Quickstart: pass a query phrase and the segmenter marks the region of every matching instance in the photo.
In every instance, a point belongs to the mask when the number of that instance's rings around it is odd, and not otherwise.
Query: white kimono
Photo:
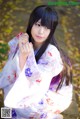
[[[39,60],[38,63],[36,63],[34,50],[32,53],[31,53],[26,61],[26,62],[22,71],[20,71],[19,62],[19,48],[18,50],[14,57],[13,56],[18,43],[18,37],[15,37],[9,42],[10,48],[9,58],[1,73],[0,74],[0,88],[3,88],[4,90],[4,104],[5,106],[13,109],[13,114],[12,119],[54,119],[54,115],[62,112],[66,109],[68,108],[71,103],[72,99],[72,90],[73,88],[71,83],[69,86],[66,86],[64,81],[62,88],[60,89],[56,92],[56,88],[58,84],[59,83],[55,83],[51,89],[50,87],[51,79],[55,76],[59,74],[62,70],[63,68],[63,64],[58,49],[54,46],[50,44],[49,45],[44,53]]]

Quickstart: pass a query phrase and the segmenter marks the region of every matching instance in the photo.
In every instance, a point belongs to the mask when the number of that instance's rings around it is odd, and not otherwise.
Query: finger
[[[30,54],[32,52],[33,48],[32,47],[32,43],[29,43],[29,41],[26,45],[26,49],[28,54]]]
[[[23,33],[23,35],[25,35],[30,36],[26,33]]]
[[[26,37],[21,37],[20,40],[20,42],[24,44],[28,42],[28,38]]]
[[[21,47],[25,46],[28,42],[29,41],[19,41],[19,47]]]
[[[30,52],[30,49],[29,42],[26,43],[26,48],[27,52]]]
[[[30,41],[29,45],[30,43],[30,49],[33,50],[34,50],[33,45]]]
[[[28,43],[29,38],[28,34],[22,34],[19,38],[19,42],[21,42],[25,44],[27,41]]]
[[[23,46],[22,47],[24,50],[25,51],[27,52],[28,48],[26,43],[21,45]]]
[[[27,44],[23,44],[22,47],[25,53],[28,53],[30,50],[29,43],[25,43]]]
[[[26,33],[25,32],[22,36],[22,37],[24,40],[28,40],[29,39],[29,35]]]
[[[30,41],[30,47],[33,48],[33,45]]]
[[[25,44],[21,43],[19,43],[19,48],[21,52],[25,52]]]
[[[32,48],[32,44],[28,42],[24,44],[21,44],[20,46],[21,48],[20,49],[22,53],[27,54],[25,53],[30,54]]]

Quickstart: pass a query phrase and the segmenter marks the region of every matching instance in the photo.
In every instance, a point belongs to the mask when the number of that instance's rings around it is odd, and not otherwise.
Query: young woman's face
[[[46,28],[48,27],[42,26],[41,25],[41,20],[40,20],[34,24],[31,30],[31,34],[33,39],[34,39],[34,45],[41,46],[45,40],[46,40],[50,33],[50,29]]]

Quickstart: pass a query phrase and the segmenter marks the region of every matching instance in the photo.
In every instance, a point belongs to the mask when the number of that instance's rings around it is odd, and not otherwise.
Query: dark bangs
[[[34,11],[35,13],[34,17],[33,18],[34,23],[41,19],[41,25],[47,27],[49,29],[54,29],[55,24],[55,22],[57,26],[58,22],[58,18],[57,14],[55,10],[52,12],[52,9],[46,6],[47,7],[42,7],[41,9],[41,7]]]
[[[58,23],[58,16],[56,11],[54,10],[56,9],[52,9],[48,6],[45,5],[39,6],[38,7],[34,9],[30,16],[28,26],[26,31],[29,35],[31,39],[31,29],[34,24],[35,23],[39,21],[41,18],[41,25],[47,27],[49,29],[51,29],[52,33],[53,34],[55,30]]]
[[[29,37],[29,42],[32,42],[34,46],[34,40],[31,35],[31,30],[34,24],[40,20],[41,20],[41,25],[48,28],[49,29],[51,29],[51,31],[48,37],[41,47],[37,53],[35,57],[36,58],[36,62],[38,62],[38,61],[42,55],[45,51],[47,47],[50,43],[56,46],[57,46],[55,41],[53,37],[54,33],[58,23],[58,16],[56,11],[54,10],[56,9],[54,9],[49,6],[45,5],[41,5],[41,6],[36,7],[32,12],[30,16],[28,26],[26,32],[28,33]]]
[[[46,9],[42,15],[41,18],[41,25],[44,26],[45,26],[49,29],[53,30],[54,28],[55,23],[58,24],[58,20],[56,16],[52,14],[54,13],[51,12],[51,9],[47,8]],[[55,12],[55,14],[56,14],[56,13]]]

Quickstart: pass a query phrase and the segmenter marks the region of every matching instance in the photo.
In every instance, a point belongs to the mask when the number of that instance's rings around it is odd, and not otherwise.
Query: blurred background
[[[57,11],[59,16],[59,24],[55,33],[55,37],[60,47],[67,53],[71,60],[73,69],[73,80],[74,90],[76,95],[76,99],[78,107],[79,113],[80,111],[80,4],[74,5],[61,5],[63,3],[60,3],[60,5],[56,5],[52,5],[53,2],[60,2],[60,0],[24,0],[0,0],[0,71],[1,71],[7,60],[7,55],[9,48],[7,44],[9,40],[10,40],[20,32],[25,32],[26,30],[29,17],[30,14],[33,9],[37,6],[43,4],[47,4],[52,6],[50,7],[54,7]],[[70,2],[70,0],[61,0],[61,2]],[[74,2],[80,2],[80,0],[71,0]],[[51,4],[49,3],[52,2]]]

